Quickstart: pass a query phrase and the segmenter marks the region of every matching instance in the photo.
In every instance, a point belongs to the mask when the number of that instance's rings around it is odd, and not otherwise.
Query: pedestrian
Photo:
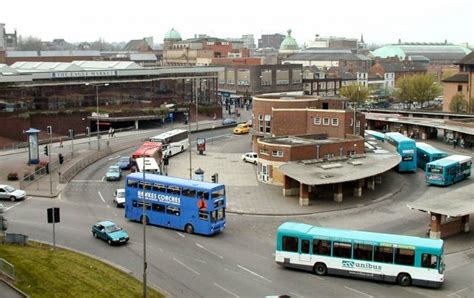
[[[455,150],[457,143],[457,139],[453,139],[453,147]]]
[[[112,135],[112,127],[110,127],[108,133],[109,139]]]
[[[63,141],[61,137],[60,140],[60,146],[58,147],[63,148]]]
[[[111,128],[111,137],[114,137],[115,131],[115,129],[113,128]]]

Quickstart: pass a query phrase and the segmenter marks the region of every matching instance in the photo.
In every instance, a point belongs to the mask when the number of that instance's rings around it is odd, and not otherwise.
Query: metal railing
[[[0,271],[10,278],[10,279],[15,280],[15,266],[12,264],[1,258],[0,259]]]
[[[61,174],[59,178],[59,183],[66,183],[70,181],[76,174],[86,167],[102,158],[106,157],[112,153],[112,149],[106,148],[108,149],[104,150],[95,153],[75,162],[73,165],[64,170]]]

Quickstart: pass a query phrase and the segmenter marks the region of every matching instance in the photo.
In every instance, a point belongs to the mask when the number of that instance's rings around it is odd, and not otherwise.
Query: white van
[[[155,158],[147,157],[143,158],[136,158],[136,163],[138,172],[143,172],[143,167],[145,167],[145,172],[148,173],[157,174],[161,174],[160,168]]]

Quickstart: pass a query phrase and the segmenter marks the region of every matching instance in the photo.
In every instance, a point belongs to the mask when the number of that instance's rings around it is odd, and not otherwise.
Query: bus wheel
[[[149,224],[149,220],[147,216],[145,216],[145,224],[149,225],[147,224]],[[140,223],[143,223],[143,216],[140,216]]]
[[[327,268],[325,264],[323,263],[316,263],[314,266],[313,270],[316,275],[320,275],[320,276],[328,274],[327,273]]]
[[[412,281],[412,280],[409,274],[405,273],[400,273],[397,278],[397,283],[401,286],[406,287],[411,285]]]
[[[192,225],[191,224],[187,224],[185,227],[185,232],[189,234],[193,234],[194,233],[194,229]]]

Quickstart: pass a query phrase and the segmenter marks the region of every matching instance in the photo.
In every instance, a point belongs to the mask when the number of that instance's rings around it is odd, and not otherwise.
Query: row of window
[[[171,215],[180,216],[181,211],[180,207],[172,206],[166,206],[161,204],[151,203],[145,203],[145,207],[147,210],[151,210],[155,212],[164,213]],[[204,210],[199,210],[198,215],[199,220],[207,221],[211,218],[211,222],[214,222],[222,220],[225,218],[225,208],[221,208],[221,209],[213,211],[208,212]],[[132,207],[143,209],[143,201],[132,200]]]
[[[339,119],[337,118],[327,118],[315,117],[314,120],[314,125],[324,125],[329,126],[330,124],[333,126],[339,126]]]
[[[334,241],[314,239],[311,246],[310,240],[302,239],[301,241],[296,237],[283,236],[282,241],[282,247],[283,251],[293,252],[297,252],[301,251],[302,254],[310,254],[343,258],[354,259],[364,261],[372,261],[391,264],[395,264],[411,266],[415,266],[415,251],[411,249],[387,247],[383,246],[378,246],[363,244],[356,244],[340,241]],[[438,256],[429,254],[423,254],[422,259],[422,267],[433,268],[437,268]]]
[[[182,196],[184,197],[191,198],[205,199],[208,200],[210,195],[212,200],[213,199],[225,196],[225,189],[216,190],[211,193],[186,187],[168,186],[163,184],[153,183],[143,183],[142,181],[138,181],[129,179],[127,182],[127,187],[142,189],[150,191],[165,193]]]

